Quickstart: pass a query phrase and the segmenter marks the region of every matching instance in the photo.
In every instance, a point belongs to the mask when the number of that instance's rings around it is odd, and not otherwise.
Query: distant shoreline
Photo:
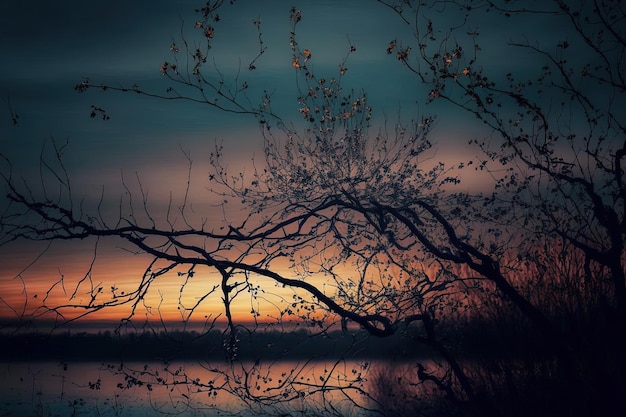
[[[212,330],[205,333],[176,331],[156,333],[150,332],[141,332],[118,335],[110,331],[96,333],[80,332],[72,332],[45,334],[36,332],[19,334],[0,333],[0,343],[4,346],[10,347],[0,361],[109,361],[160,360],[171,361],[191,359],[198,360],[227,360],[227,355],[224,346],[228,339],[221,330]],[[379,359],[427,357],[431,356],[424,347],[397,336],[382,339],[370,337],[363,330],[352,333],[344,333],[340,331],[327,332],[321,335],[313,335],[304,330],[290,332],[264,331],[249,333],[241,332],[237,346],[237,358],[244,360],[282,360],[305,359],[310,360],[336,358],[356,359],[363,358]]]

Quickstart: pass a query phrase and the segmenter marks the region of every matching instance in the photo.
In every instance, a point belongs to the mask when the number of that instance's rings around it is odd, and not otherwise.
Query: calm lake
[[[322,410],[333,407],[347,416],[368,415],[359,407],[373,404],[365,392],[371,392],[370,377],[382,366],[389,366],[377,361],[356,360],[316,362],[296,361],[279,361],[263,364],[250,362],[216,363],[191,362],[187,363],[135,362],[130,363],[56,362],[51,361],[0,363],[0,416],[152,416],[161,415],[204,416],[251,415],[247,410],[251,409],[267,415],[289,412],[303,415],[306,410]],[[246,401],[240,397],[256,398]]]

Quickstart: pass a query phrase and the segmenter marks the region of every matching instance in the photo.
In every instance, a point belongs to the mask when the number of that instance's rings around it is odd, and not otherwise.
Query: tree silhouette
[[[620,111],[626,86],[622,72],[625,42],[622,10],[618,2],[551,2],[535,9],[523,2],[516,6],[486,1],[482,2],[445,2],[467,11],[468,19],[475,13],[494,12],[509,20],[519,16],[548,14],[553,17],[555,24],[568,25],[571,30],[566,39],[558,39],[555,44],[546,44],[536,40],[509,41],[511,47],[530,52],[544,63],[535,78],[525,78],[514,71],[508,72],[505,80],[492,79],[482,66],[477,32],[469,33],[465,45],[455,41],[456,32],[443,30],[436,33],[431,20],[424,28],[416,26],[417,60],[399,56],[399,60],[424,81],[434,86],[430,97],[444,100],[476,116],[498,135],[500,142],[476,141],[487,157],[485,163],[495,162],[506,170],[497,185],[518,197],[513,203],[532,215],[542,216],[531,221],[537,232],[543,234],[550,232],[563,238],[582,251],[589,262],[598,263],[609,270],[614,288],[614,305],[623,314],[626,297],[624,270],[622,263],[624,207],[622,160],[624,153],[624,121]],[[388,4],[401,15],[408,12],[397,5]]]
[[[622,160],[626,151],[624,109],[624,11],[619,2],[581,2],[575,6],[558,1],[535,6],[534,2],[440,1],[433,5],[378,0],[416,33],[414,39],[391,39],[386,52],[430,87],[427,101],[446,104],[471,113],[489,129],[485,139],[470,140],[484,156],[450,168],[435,159],[430,139],[434,118],[427,117],[371,132],[371,110],[365,92],[345,91],[341,84],[356,45],[349,44],[336,73],[322,78],[309,67],[316,54],[298,45],[297,26],[307,16],[295,8],[290,9],[292,66],[296,72],[303,129],[287,123],[271,110],[271,94],[265,93],[257,105],[245,95],[250,84],[237,74],[232,79],[205,65],[219,34],[221,1],[208,2],[193,25],[204,44],[198,49],[185,39],[170,46],[173,57],[159,69],[172,84],[163,95],[137,87],[112,87],[85,79],[75,87],[80,93],[94,88],[136,93],[169,100],[190,100],[224,111],[256,116],[264,139],[264,154],[249,174],[230,172],[223,158],[228,149],[217,143],[211,157],[210,188],[225,214],[220,220],[195,215],[187,200],[191,173],[183,202],[171,203],[166,213],[154,213],[138,179],[138,193],[122,202],[118,217],[110,218],[97,208],[89,213],[73,193],[62,159],[63,147],[53,142],[52,160],[41,157],[41,167],[49,174],[38,189],[15,178],[8,159],[2,175],[11,205],[0,215],[1,245],[17,240],[120,239],[153,258],[131,291],[122,293],[91,284],[91,274],[77,285],[90,287],[90,301],[81,305],[71,296],[66,305],[43,305],[41,310],[63,318],[69,308],[81,307],[85,314],[119,305],[130,305],[130,319],[160,276],[180,271],[182,292],[199,272],[214,271],[200,299],[182,314],[185,321],[214,293],[220,292],[227,324],[224,348],[231,363],[237,360],[241,335],[260,331],[261,300],[274,290],[259,284],[259,276],[294,291],[292,300],[277,294],[276,323],[302,322],[322,333],[336,325],[349,334],[356,325],[376,337],[388,337],[399,333],[430,348],[442,363],[443,372],[429,370],[421,363],[413,367],[417,390],[431,386],[459,412],[483,415],[521,414],[531,409],[523,404],[552,396],[552,403],[532,412],[549,414],[556,409],[583,414],[602,409],[624,409],[624,385],[619,374],[626,366],[618,353],[625,347],[626,293],[624,270],[624,192]],[[487,15],[503,21],[538,17],[570,26],[569,38],[547,46],[536,40],[510,41],[510,48],[536,54],[545,64],[530,78],[513,70],[500,77],[483,66],[474,19]],[[471,361],[451,333],[469,334],[460,324],[497,328],[502,323],[527,327],[509,338],[537,337],[536,358],[518,353]],[[340,390],[363,391],[359,378],[346,378],[334,388],[326,383],[300,384],[293,378],[268,394],[250,391],[248,379],[259,372],[256,364],[236,377],[223,376],[234,393],[249,400],[274,404],[306,393]],[[490,172],[494,189],[486,193],[461,191],[457,186],[467,171]],[[254,326],[239,323],[231,310],[234,301],[249,298]],[[247,66],[255,72],[265,49],[260,22],[255,20],[260,53]],[[486,339],[473,349],[495,343],[484,329],[473,328]],[[599,364],[588,356],[605,354],[615,362]],[[444,21],[450,13],[464,23],[454,28]],[[603,320],[603,333],[593,330],[592,319]],[[536,373],[515,368],[527,359]],[[369,393],[373,405],[386,403],[384,397]],[[243,218],[231,214],[234,205],[245,208]]]
[[[381,1],[396,12],[400,19],[415,29],[415,39],[392,40],[387,53],[395,53],[400,63],[431,87],[430,101],[442,100],[473,115],[490,129],[486,138],[472,141],[485,153],[479,168],[491,171],[496,179],[494,192],[487,199],[489,224],[514,225],[519,260],[525,251],[544,272],[558,265],[566,265],[571,257],[581,259],[573,270],[562,270],[542,278],[552,282],[552,291],[559,289],[570,296],[584,288],[596,288],[594,299],[579,300],[574,309],[577,313],[600,303],[603,310],[597,319],[615,329],[602,336],[588,331],[584,341],[569,333],[545,326],[545,339],[555,336],[554,343],[563,344],[560,356],[569,358],[571,370],[590,366],[588,380],[595,380],[605,392],[602,402],[614,406],[624,387],[608,376],[611,372],[602,366],[580,365],[593,350],[591,346],[606,343],[607,352],[625,344],[623,331],[625,312],[623,166],[626,126],[623,112],[625,85],[623,74],[626,39],[623,5],[616,1],[544,2],[439,2],[453,9],[465,24],[455,28],[442,25],[440,17],[425,6]],[[494,16],[515,26],[521,22],[529,23],[536,19],[566,30],[551,40],[512,35],[508,43],[512,50],[526,54],[540,64],[531,73],[511,67],[505,74],[490,73],[479,42],[480,34],[470,24],[477,14]],[[526,316],[542,328],[541,320],[512,295],[507,294]],[[559,260],[548,255],[551,251],[548,245],[557,245],[562,252]],[[578,279],[573,288],[558,285],[573,278]],[[591,414],[596,405],[583,402]],[[563,310],[549,314],[566,315],[567,306]],[[586,388],[580,388],[581,395],[590,395]],[[490,230],[503,230],[500,225]],[[585,413],[579,409],[571,413]]]

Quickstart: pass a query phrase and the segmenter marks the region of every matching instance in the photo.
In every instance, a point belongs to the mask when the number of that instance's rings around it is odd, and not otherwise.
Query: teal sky
[[[163,94],[169,83],[158,69],[164,61],[172,61],[171,44],[181,45],[181,30],[190,42],[194,43],[194,8],[204,5],[200,0],[171,1],[167,0],[112,1],[91,3],[73,0],[55,2],[6,0],[0,4],[0,47],[3,53],[0,68],[0,152],[11,159],[14,171],[31,179],[39,177],[38,159],[44,143],[53,136],[58,143],[69,141],[63,156],[77,197],[96,203],[104,186],[105,197],[115,205],[120,201],[122,171],[126,180],[140,176],[154,207],[165,207],[171,190],[175,198],[180,198],[186,185],[187,163],[181,149],[190,152],[194,160],[193,182],[200,187],[194,203],[197,210],[210,216],[212,200],[207,192],[208,158],[216,140],[223,141],[227,158],[235,167],[246,164],[262,150],[262,136],[253,116],[228,114],[199,104],[167,101],[111,91],[76,92],[73,87],[87,76],[94,82],[131,87],[134,83],[147,90]],[[238,0],[233,6],[226,4],[220,11],[211,58],[229,83],[237,75],[250,86],[248,93],[251,102],[259,102],[262,90],[272,91],[272,107],[285,121],[302,122],[297,101],[296,72],[291,65],[289,11],[292,5],[302,10],[303,20],[298,26],[298,43],[313,53],[309,65],[318,77],[338,78],[339,66],[351,44],[357,48],[346,64],[348,70],[342,80],[343,89],[365,90],[374,112],[374,126],[396,122],[400,111],[404,122],[426,115],[438,116],[432,135],[437,160],[466,160],[473,157],[467,150],[467,140],[485,133],[472,117],[439,103],[426,104],[429,88],[385,51],[392,39],[411,39],[411,30],[392,11],[373,0],[273,1]],[[520,73],[540,68],[542,64],[527,53],[513,54],[505,47],[508,40],[527,35],[549,45],[563,35],[553,21],[548,26],[540,15],[520,22],[491,15],[474,19],[475,29],[484,31],[482,65],[501,75],[512,70]],[[0,280],[9,281],[42,247],[27,242],[0,250],[0,265],[13,264],[11,269],[3,271]],[[258,52],[257,33],[252,21],[259,18],[267,51],[256,63],[257,70],[248,71],[248,65]],[[463,19],[455,13],[438,14],[443,28],[459,25]],[[58,251],[52,262],[73,262],[73,250]],[[92,105],[106,109],[110,120],[89,117]],[[19,117],[16,126],[11,119],[16,113]],[[0,208],[6,203],[0,198]]]
[[[173,39],[180,45],[181,28],[192,40],[195,1],[144,1],[134,2],[114,1],[88,7],[82,2],[36,2],[36,8],[15,0],[0,5],[0,32],[5,65],[0,66],[0,96],[3,100],[0,126],[4,153],[20,158],[39,148],[45,138],[69,139],[68,158],[79,169],[103,164],[115,166],[115,161],[138,163],[154,158],[159,162],[164,151],[168,159],[179,145],[198,151],[217,138],[227,140],[236,151],[249,148],[250,142],[261,143],[253,117],[227,115],[197,104],[167,102],[111,92],[90,91],[81,95],[72,88],[84,77],[114,85],[137,85],[161,93],[168,86],[159,71],[161,62],[172,59],[169,47]],[[338,72],[338,66],[349,47],[348,38],[358,49],[348,62],[349,71],[344,82],[346,88],[366,89],[380,117],[383,111],[393,116],[401,106],[410,118],[418,111],[417,100],[420,90],[415,78],[384,53],[387,43],[399,34],[409,36],[407,29],[399,27],[395,16],[376,3],[353,1],[295,2],[303,10],[304,18],[299,28],[299,43],[315,52],[311,65],[317,73],[328,73],[328,79]],[[288,12],[293,2],[277,1],[240,1],[233,6],[226,5],[220,12],[222,19],[218,24],[213,57],[216,65],[228,78],[241,71],[241,79],[250,82],[250,100],[259,100],[262,89],[273,91],[273,108],[288,120],[298,120],[294,70],[290,64]],[[259,50],[252,21],[261,18],[263,37],[268,50],[257,62],[257,70],[250,72],[246,68]],[[105,108],[111,118],[108,122],[89,118],[91,104]],[[18,126],[12,126],[8,101],[19,116]]]
[[[204,159],[215,139],[225,141],[227,153],[249,159],[251,149],[259,149],[261,140],[255,120],[250,116],[231,115],[197,104],[168,102],[112,92],[89,91],[83,95],[74,91],[74,86],[85,76],[93,81],[129,87],[136,83],[147,90],[163,92],[168,85],[159,70],[161,62],[173,59],[169,47],[174,40],[180,46],[181,31],[193,42],[194,8],[202,6],[202,1],[112,1],[88,4],[74,0],[60,2],[8,0],[0,4],[0,40],[4,64],[0,66],[0,130],[2,151],[16,162],[16,166],[29,167],[46,139],[69,140],[65,161],[80,177],[94,179],[94,185],[113,174],[119,178],[119,169],[144,172],[157,165],[160,169],[174,162],[181,146]],[[378,125],[387,119],[395,122],[399,109],[406,121],[427,114],[436,114],[439,120],[433,139],[443,151],[453,149],[479,131],[468,123],[469,116],[453,112],[449,108],[426,104],[428,88],[384,51],[391,39],[410,39],[412,31],[391,11],[375,1],[352,0],[296,1],[264,1],[238,0],[233,7],[227,4],[221,9],[211,58],[229,81],[240,71],[240,78],[250,83],[249,97],[252,102],[259,102],[262,89],[273,91],[273,109],[286,120],[299,122],[294,70],[291,66],[288,13],[293,4],[303,11],[303,19],[298,28],[298,43],[314,52],[310,65],[317,75],[332,79],[351,42],[357,49],[347,63],[348,71],[342,82],[345,89],[366,90]],[[489,64],[501,71],[528,63],[525,57],[501,56],[501,49],[509,36],[544,33],[541,18],[518,30],[499,19],[485,19],[484,24],[491,34],[483,39]],[[257,61],[257,70],[251,72],[246,69],[258,50],[253,19],[260,19],[267,52]],[[91,104],[106,109],[111,119],[107,121],[89,118]],[[463,21],[455,14],[440,14],[444,25],[453,26]],[[13,127],[11,113],[19,114],[19,123]]]

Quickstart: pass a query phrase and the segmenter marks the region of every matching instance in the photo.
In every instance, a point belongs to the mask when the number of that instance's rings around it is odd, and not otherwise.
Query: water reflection
[[[271,413],[287,411],[326,410],[342,410],[351,415],[359,414],[372,403],[368,393],[368,377],[373,364],[364,360],[347,361],[338,360],[321,362],[305,361],[247,362],[221,363],[217,364],[197,362],[148,363],[136,362],[122,364],[85,362],[17,362],[0,364],[0,415],[65,415],[136,416],[162,414],[193,415],[248,415],[249,410]]]

